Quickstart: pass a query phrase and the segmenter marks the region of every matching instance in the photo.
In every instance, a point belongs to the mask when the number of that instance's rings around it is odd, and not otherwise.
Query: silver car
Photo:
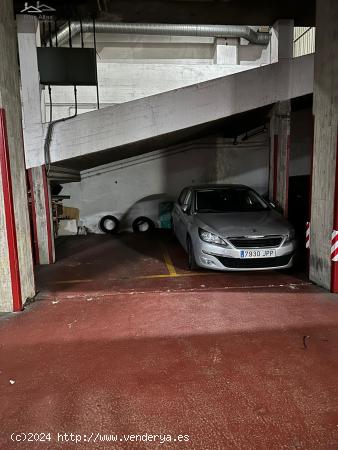
[[[181,244],[188,253],[189,267],[192,271],[198,267],[224,271],[237,271],[279,269],[289,268],[293,265],[296,247],[295,231],[282,215],[275,210],[273,205],[268,203],[257,193],[252,189],[243,185],[206,185],[187,187],[182,191],[173,209],[173,222],[174,232]]]

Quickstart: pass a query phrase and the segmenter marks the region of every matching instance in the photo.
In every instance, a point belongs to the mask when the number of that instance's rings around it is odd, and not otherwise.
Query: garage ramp
[[[181,140],[191,138],[202,132],[210,129],[225,118],[267,106],[276,102],[311,94],[313,90],[313,77],[314,55],[308,55],[303,57],[282,60],[277,63],[219,78],[167,92],[83,114],[71,119],[55,124],[49,150],[50,162],[81,170],[107,163],[113,160],[120,159],[174,144]],[[35,161],[33,165],[37,165],[45,161]]]

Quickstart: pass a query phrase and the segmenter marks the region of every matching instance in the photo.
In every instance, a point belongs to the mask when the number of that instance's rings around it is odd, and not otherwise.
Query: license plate
[[[256,250],[240,250],[240,258],[243,259],[265,258],[271,258],[276,257],[276,250],[268,249],[263,249],[259,250],[255,249]]]

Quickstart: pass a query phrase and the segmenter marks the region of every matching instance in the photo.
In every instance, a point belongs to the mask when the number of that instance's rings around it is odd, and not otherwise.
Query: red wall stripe
[[[40,263],[39,248],[38,236],[37,232],[36,213],[35,200],[34,191],[34,187],[32,173],[32,169],[27,170],[28,174],[29,184],[31,195],[31,210],[33,226],[34,249],[35,262],[37,265]]]
[[[46,217],[47,229],[48,247],[49,259],[49,263],[52,264],[54,263],[53,250],[53,246],[52,239],[54,239],[53,234],[53,230],[51,222],[51,213],[50,209],[51,207],[49,199],[49,190],[47,177],[45,165],[41,167],[42,172],[44,192],[45,206]]]
[[[16,231],[14,210],[12,186],[8,141],[7,136],[6,119],[5,110],[0,107],[0,175],[2,179],[4,203],[5,220],[6,226],[10,268],[12,292],[13,306],[13,310],[17,312],[22,310],[22,297],[20,277],[19,263]]]

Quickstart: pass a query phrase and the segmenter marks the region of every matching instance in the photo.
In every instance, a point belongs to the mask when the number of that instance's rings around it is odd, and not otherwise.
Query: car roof
[[[184,188],[185,189],[197,190],[202,189],[206,189],[225,188],[240,188],[251,189],[251,188],[245,185],[239,184],[205,184],[203,185],[191,185]]]

